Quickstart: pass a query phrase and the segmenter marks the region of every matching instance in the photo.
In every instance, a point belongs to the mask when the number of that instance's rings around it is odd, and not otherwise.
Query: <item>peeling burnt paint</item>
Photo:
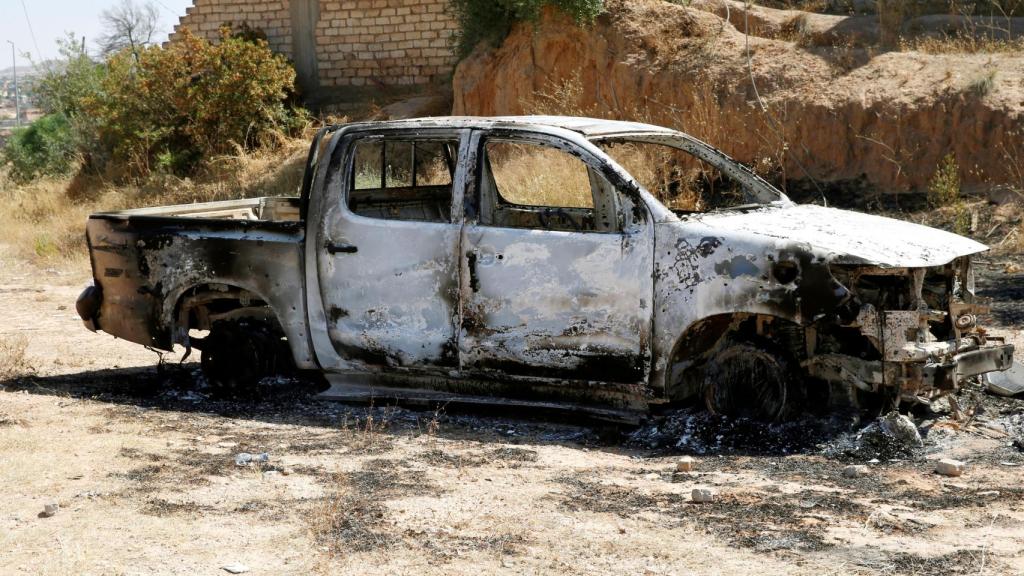
[[[690,377],[736,334],[769,341],[812,376],[866,390],[897,386],[904,396],[925,398],[948,392],[964,378],[1006,366],[1013,350],[978,330],[969,256],[986,248],[970,240],[914,224],[815,206],[798,206],[741,165],[706,144],[672,130],[642,124],[556,117],[458,118],[354,124],[322,130],[312,146],[299,198],[265,198],[94,214],[87,227],[95,284],[81,308],[86,324],[131,341],[164,349],[189,342],[188,330],[216,318],[269,317],[279,323],[299,367],[371,375],[392,385],[569,401],[605,402],[632,409],[701,392],[699,379]],[[420,221],[354,213],[347,204],[354,142],[366,138],[457,142],[448,206],[434,212],[448,220]],[[489,137],[536,143],[566,151],[590,168],[596,192],[594,212],[535,207],[498,224],[488,220],[488,193],[479,183],[483,142]],[[756,205],[679,217],[657,201],[597,145],[603,142],[628,140],[669,145],[690,153],[742,184]]]

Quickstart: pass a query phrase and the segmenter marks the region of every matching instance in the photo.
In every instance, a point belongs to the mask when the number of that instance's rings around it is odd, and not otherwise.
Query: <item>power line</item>
[[[153,0],[154,2],[163,8],[169,13],[176,16],[179,14],[173,10],[161,1],[159,0]]]
[[[21,3],[28,27],[36,52],[38,58],[44,59],[42,52],[39,47],[29,15],[27,8],[25,4],[24,0],[21,0]]]

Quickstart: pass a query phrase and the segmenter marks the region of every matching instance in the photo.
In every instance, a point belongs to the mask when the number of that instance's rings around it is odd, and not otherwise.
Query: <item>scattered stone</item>
[[[711,503],[715,501],[716,495],[712,489],[708,488],[694,488],[691,493],[691,500],[695,503]]]
[[[870,472],[870,468],[865,465],[849,465],[843,468],[843,476],[847,478],[857,478],[867,476]]]
[[[59,509],[59,504],[54,503],[44,505],[44,509],[39,515],[39,517],[44,518],[48,518],[52,517],[58,513]]]
[[[695,469],[696,465],[695,459],[689,456],[685,456],[678,459],[676,463],[676,472],[691,472]]]
[[[935,472],[941,475],[955,477],[962,476],[965,467],[965,463],[961,461],[950,459],[942,459],[936,462]]]
[[[249,572],[250,568],[245,565],[238,563],[232,563],[234,564],[229,564],[222,567],[223,570],[231,574],[241,574]]]
[[[645,475],[644,478],[648,480],[660,480],[661,478],[660,474],[651,472]]]
[[[245,453],[240,453],[235,456],[235,464],[238,466],[245,466],[254,463],[265,463],[269,461],[269,453],[263,453],[256,455]]]

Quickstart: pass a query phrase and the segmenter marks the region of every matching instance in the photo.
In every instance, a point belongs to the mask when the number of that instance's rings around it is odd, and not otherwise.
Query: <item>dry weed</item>
[[[31,374],[33,367],[27,356],[28,339],[23,336],[17,335],[15,336],[0,336],[0,382],[11,380]]]
[[[192,179],[156,174],[140,184],[115,185],[100,177],[80,174],[66,179],[41,179],[23,186],[16,186],[4,175],[0,173],[0,197],[9,208],[0,215],[0,244],[11,246],[19,257],[46,266],[83,267],[87,257],[84,230],[89,213],[161,205],[189,203],[262,196],[295,196],[301,183],[308,143],[307,139],[291,139],[281,144],[276,150],[264,149],[254,152],[237,151],[235,155],[215,158],[205,170]]]
[[[377,550],[385,547],[394,542],[395,536],[388,532],[388,524],[385,518],[386,509],[380,501],[372,495],[355,488],[347,475],[339,474],[332,479],[333,491],[316,505],[309,516],[310,528],[314,541],[332,556],[343,555],[347,553]]]

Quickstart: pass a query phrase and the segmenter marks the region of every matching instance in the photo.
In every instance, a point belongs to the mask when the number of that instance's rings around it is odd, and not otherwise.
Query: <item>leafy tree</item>
[[[60,114],[49,114],[38,119],[28,126],[15,130],[0,153],[0,164],[7,164],[9,168],[9,175],[16,183],[25,183],[41,176],[60,176],[70,172],[74,164],[75,148],[71,132],[71,126],[66,117]]]

